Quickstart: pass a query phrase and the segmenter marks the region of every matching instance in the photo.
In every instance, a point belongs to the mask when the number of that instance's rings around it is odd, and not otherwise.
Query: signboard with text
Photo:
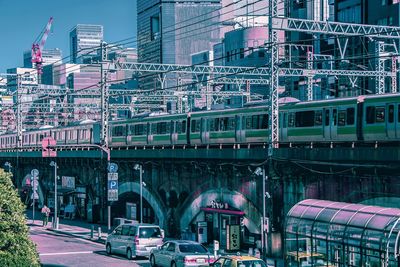
[[[108,173],[108,180],[107,184],[108,192],[108,201],[118,201],[118,173]]]
[[[62,187],[64,188],[75,189],[75,177],[63,176],[62,177]]]
[[[227,225],[227,249],[230,250],[239,250],[240,248],[240,225]]]

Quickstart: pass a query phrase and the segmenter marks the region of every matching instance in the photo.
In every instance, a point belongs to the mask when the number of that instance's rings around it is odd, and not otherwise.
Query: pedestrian
[[[41,211],[43,218],[43,227],[46,226],[47,226],[48,222],[48,218],[50,213],[50,209],[45,205],[44,205],[41,210]]]

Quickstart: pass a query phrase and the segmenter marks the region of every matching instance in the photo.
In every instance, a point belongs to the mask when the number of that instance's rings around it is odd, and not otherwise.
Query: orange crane
[[[36,68],[39,76],[43,73],[43,65],[42,51],[43,49],[51,28],[53,20],[53,16],[52,18],[51,16],[46,26],[36,39],[34,43],[32,44],[31,57],[31,62],[35,64],[36,64]]]

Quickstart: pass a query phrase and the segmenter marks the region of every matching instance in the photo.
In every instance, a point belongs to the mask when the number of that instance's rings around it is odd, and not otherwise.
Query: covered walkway
[[[380,207],[312,199],[307,199],[296,204],[288,213],[285,228],[285,254],[286,266],[368,266],[372,267],[391,266],[399,266],[400,209]]]

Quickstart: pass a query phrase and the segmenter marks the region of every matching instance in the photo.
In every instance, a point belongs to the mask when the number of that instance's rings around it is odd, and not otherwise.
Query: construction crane
[[[42,52],[49,33],[52,25],[53,19],[53,17],[50,17],[49,21],[44,29],[38,36],[32,45],[31,56],[31,62],[35,64],[39,76],[43,73],[43,68],[42,64],[43,64]]]

